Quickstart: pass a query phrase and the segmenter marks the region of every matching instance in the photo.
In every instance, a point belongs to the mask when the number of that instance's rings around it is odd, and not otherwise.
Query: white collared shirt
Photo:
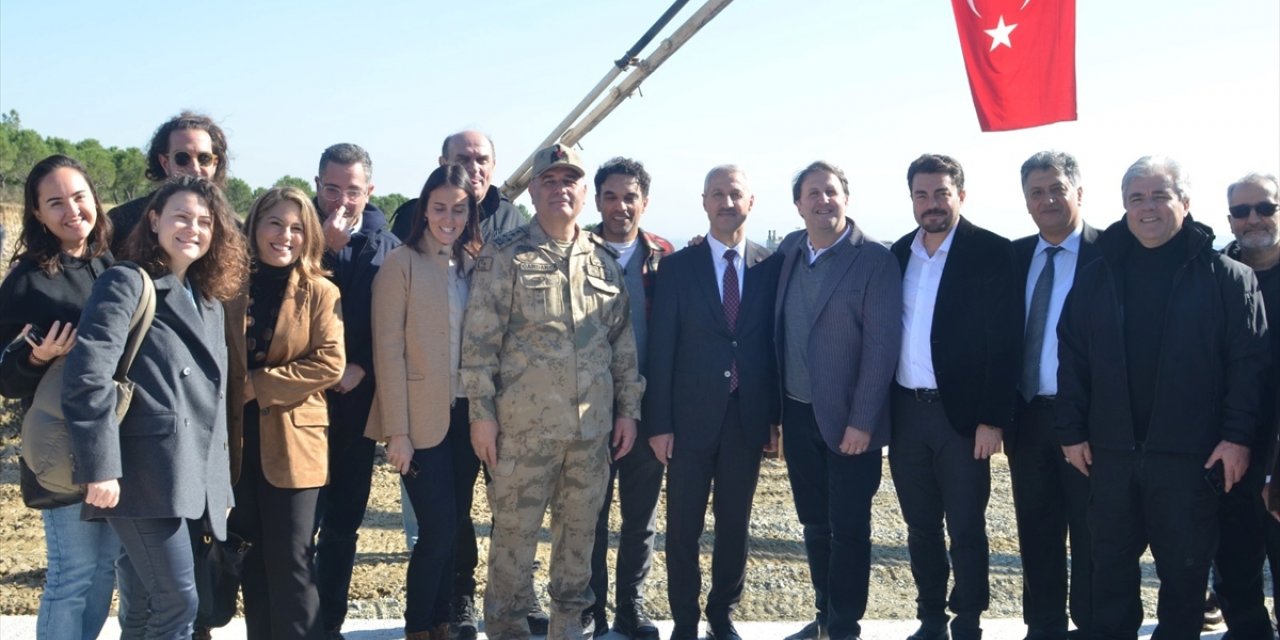
[[[937,293],[955,231],[954,225],[933,256],[929,256],[923,244],[924,230],[919,229],[911,245],[911,252],[903,279],[903,332],[902,345],[896,378],[899,385],[908,388],[937,389],[937,384],[932,359],[931,336]]]
[[[816,261],[820,255],[841,243],[846,241],[850,234],[853,228],[852,224],[846,224],[846,229],[836,241],[829,246],[819,249],[814,246],[810,235],[806,233],[806,244],[808,251],[808,263],[811,267]]]
[[[1035,395],[1053,396],[1057,394],[1058,338],[1056,330],[1065,300],[1073,284],[1080,250],[1083,225],[1079,225],[1059,246],[1062,250],[1055,257],[1053,286],[1051,292],[1048,316],[1040,360],[1040,387]],[[1024,322],[1029,314],[1035,285],[1046,263],[1047,255],[1044,250],[1052,245],[1040,236],[1034,250],[1027,277],[1025,292]]]
[[[728,247],[708,233],[705,237],[708,243],[715,271],[717,288],[723,302],[723,282],[725,270],[727,263],[723,255],[729,248],[733,248],[738,253],[732,263],[738,275],[739,300],[741,300],[744,281],[744,268],[745,264],[744,255],[746,243],[745,237],[734,247]]]

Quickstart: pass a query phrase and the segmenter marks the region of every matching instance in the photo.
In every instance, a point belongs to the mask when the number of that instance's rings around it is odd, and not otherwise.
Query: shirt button
[[[733,348],[737,348],[738,344],[737,341],[733,341],[732,340],[731,345]]]
[[[186,367],[182,369],[181,374],[183,377],[189,376],[191,373],[191,369],[188,367]]]
[[[267,416],[269,413],[269,409],[265,408],[261,408],[263,409],[260,409],[260,415],[263,416]]]
[[[724,377],[726,378],[730,378],[731,376],[731,371],[726,370],[724,373]]]

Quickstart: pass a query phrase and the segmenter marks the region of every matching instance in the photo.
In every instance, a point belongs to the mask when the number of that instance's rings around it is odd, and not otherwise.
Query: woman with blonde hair
[[[208,527],[216,538],[225,538],[227,512],[232,505],[228,457],[225,401],[227,356],[222,302],[239,294],[247,271],[247,254],[230,207],[218,187],[204,178],[181,176],[163,183],[125,243],[121,258],[136,264],[117,264],[97,279],[79,322],[77,344],[66,359],[62,406],[71,435],[74,463],[72,481],[86,486],[84,518],[106,520],[121,540],[122,636],[154,639],[190,638],[197,608],[190,527]],[[135,386],[127,412],[117,421],[114,373],[124,351],[130,320],[142,297],[146,277],[155,283],[155,316],[127,375]]]
[[[452,553],[458,515],[454,507],[453,438],[470,443],[468,408],[458,377],[462,323],[473,259],[480,247],[479,210],[466,170],[455,164],[434,169],[421,190],[418,208],[405,244],[391,252],[374,280],[373,305],[374,366],[379,383],[365,436],[386,442],[388,461],[399,473],[419,524],[419,537],[412,550],[406,577],[405,631],[407,640],[448,640]]]
[[[251,270],[247,290],[227,304],[227,340],[229,352],[228,417],[232,472],[236,502],[227,527],[253,544],[244,561],[242,582],[246,632],[249,639],[311,639],[321,634],[318,599],[310,551],[318,493],[328,480],[327,408],[324,390],[338,383],[346,363],[338,288],[327,279],[322,263],[325,242],[317,214],[306,193],[290,186],[270,189],[255,201],[246,221]]]

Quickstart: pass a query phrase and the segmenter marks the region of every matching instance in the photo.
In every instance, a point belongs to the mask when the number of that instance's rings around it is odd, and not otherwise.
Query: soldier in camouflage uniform
[[[466,316],[461,373],[469,401],[473,445],[492,477],[488,493],[493,518],[485,609],[486,635],[493,640],[525,639],[531,636],[525,617],[536,540],[548,503],[551,507],[552,554],[549,591],[553,602],[548,639],[582,638],[581,612],[593,603],[590,564],[596,518],[604,499],[610,460],[627,454],[634,442],[644,383],[639,374],[628,299],[617,260],[599,237],[581,231],[575,221],[586,199],[585,171],[573,150],[558,144],[537,153],[530,191],[536,212],[533,222],[493,239],[477,260]]]

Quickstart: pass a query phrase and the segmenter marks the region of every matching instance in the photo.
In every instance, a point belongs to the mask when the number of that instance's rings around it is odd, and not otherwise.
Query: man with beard
[[[818,618],[786,640],[858,639],[867,604],[870,574],[872,499],[880,485],[882,450],[890,438],[889,393],[900,350],[902,294],[901,271],[893,254],[865,234],[846,213],[849,202],[848,180],[838,167],[818,160],[804,169],[794,178],[792,198],[806,227],[787,236],[777,251],[783,258],[774,318],[776,349],[783,385],[782,427],[786,444],[786,462],[797,513],[802,526]]]
[[[348,593],[356,551],[357,531],[364,516],[371,487],[375,442],[363,436],[374,397],[374,372],[372,362],[372,283],[386,255],[401,244],[385,227],[385,215],[368,201],[374,190],[371,158],[362,147],[344,142],[327,148],[321,156],[316,182],[316,208],[322,220],[326,247],[324,262],[341,294],[347,364],[339,383],[327,392],[329,419],[329,484],[322,489],[317,508],[316,568],[322,623],[329,638],[338,638],[348,610]]]
[[[664,468],[648,446],[637,446],[628,454],[611,465],[610,478],[597,522],[592,559],[592,588],[596,601],[584,614],[584,625],[591,624],[595,638],[609,633],[606,611],[609,577],[607,563],[609,512],[614,493],[613,484],[617,478],[621,523],[616,565],[615,620],[614,629],[633,640],[657,640],[658,630],[645,611],[642,586],[651,564],[656,523],[656,510],[660,495]],[[641,229],[640,224],[649,201],[650,175],[639,161],[618,157],[610,160],[597,169],[594,179],[596,205],[603,221],[593,229],[618,256],[624,284],[631,299],[631,321],[636,340],[640,372],[645,375],[647,330],[652,291],[660,260],[675,250],[666,239]]]
[[[963,168],[946,155],[926,154],[911,162],[907,177],[918,229],[899,239],[892,248],[903,270],[902,345],[891,402],[890,468],[908,531],[908,547],[917,591],[917,616],[922,625],[908,640],[975,640],[981,637],[980,615],[989,605],[988,556],[985,515],[990,489],[989,457],[1000,450],[1003,432],[1011,428],[1017,374],[1018,334],[1021,323],[1010,241],[969,223],[960,213],[965,197]],[[950,557],[954,567],[954,586],[948,599],[946,591],[950,570],[943,530],[944,520],[951,540]],[[948,623],[947,606],[957,617]]]
[[[1239,489],[1255,440],[1261,376],[1270,359],[1263,310],[1255,276],[1249,268],[1212,250],[1213,231],[1191,220],[1188,181],[1181,165],[1172,159],[1150,156],[1139,159],[1125,172],[1121,187],[1126,216],[1098,236],[1099,257],[1079,272],[1059,322],[1058,399],[1054,406],[1059,440],[1068,461],[1090,479],[1089,516],[1094,566],[1092,633],[1101,640],[1135,638],[1143,619],[1139,565],[1142,553],[1150,546],[1161,583],[1154,638],[1199,638],[1204,589],[1218,536],[1219,496]]]
[[[225,134],[207,115],[185,111],[160,125],[151,139],[147,154],[146,177],[157,184],[175,175],[190,175],[209,179],[222,188],[225,184],[229,161]],[[126,239],[143,214],[154,194],[153,190],[145,195],[115,207],[107,213],[113,225],[112,253],[118,256]]]
[[[1230,636],[1234,638],[1262,638],[1271,635],[1271,623],[1265,608],[1262,571],[1264,558],[1269,558],[1272,568],[1273,593],[1280,593],[1280,525],[1266,513],[1265,505],[1256,498],[1268,472],[1276,439],[1276,410],[1280,348],[1280,333],[1273,330],[1271,334],[1273,360],[1262,380],[1262,396],[1256,433],[1250,451],[1250,463],[1239,487],[1222,497],[1219,515],[1221,537],[1215,559],[1214,589]],[[1257,278],[1268,320],[1274,324],[1280,316],[1280,231],[1277,224],[1277,179],[1273,176],[1252,173],[1228,186],[1228,221],[1235,240],[1226,247],[1224,254],[1252,268]]]

